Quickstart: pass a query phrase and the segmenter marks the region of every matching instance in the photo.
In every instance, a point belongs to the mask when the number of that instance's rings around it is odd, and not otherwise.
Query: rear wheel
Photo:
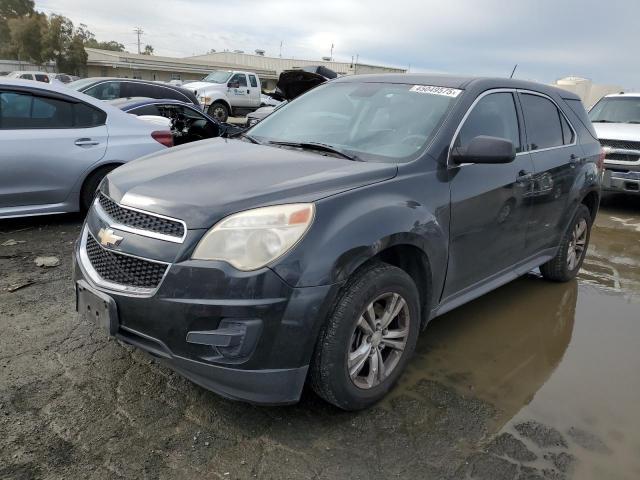
[[[101,182],[107,174],[119,165],[109,165],[97,169],[86,178],[81,190],[80,199],[80,205],[81,211],[85,212],[90,208],[98,188]]]
[[[416,286],[410,276],[399,268],[383,263],[375,263],[360,270],[349,282],[338,299],[332,314],[320,333],[310,371],[310,381],[314,390],[327,401],[345,410],[356,410],[368,407],[381,399],[393,386],[404,369],[415,348],[419,330],[419,296]]]
[[[592,221],[591,215],[589,209],[584,205],[580,205],[577,211],[570,228],[565,234],[555,257],[551,260],[540,267],[540,270],[544,278],[554,281],[565,282],[575,278],[584,260],[588,246]]]
[[[229,114],[229,110],[225,104],[221,102],[215,102],[208,108],[208,113],[219,121],[222,122],[226,122],[228,118]]]

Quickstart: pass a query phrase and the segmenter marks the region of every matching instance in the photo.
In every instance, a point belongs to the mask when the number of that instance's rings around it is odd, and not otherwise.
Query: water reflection
[[[528,275],[433,321],[422,335],[417,347],[416,354],[395,393],[410,393],[414,385],[425,379],[435,380],[460,391],[488,401],[500,411],[499,418],[506,422],[523,406],[529,403],[539,388],[544,384],[561,360],[572,336],[577,296],[577,285],[575,281],[564,284],[549,283],[534,275]]]

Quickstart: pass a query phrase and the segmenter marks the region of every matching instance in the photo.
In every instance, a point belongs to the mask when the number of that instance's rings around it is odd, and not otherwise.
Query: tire
[[[381,262],[377,262],[358,270],[347,283],[337,300],[330,316],[320,332],[310,367],[309,382],[314,391],[326,401],[344,410],[357,410],[367,408],[382,399],[396,382],[414,351],[420,327],[420,309],[419,294],[415,284],[409,275],[399,268]],[[384,309],[394,310],[399,308],[397,316],[392,316],[388,329],[374,328],[376,320],[384,321]],[[373,304],[374,321],[366,308]],[[374,367],[383,359],[384,369]],[[404,299],[404,305],[399,302]]]
[[[226,122],[229,116],[229,109],[224,103],[220,102],[215,102],[209,107],[208,111],[209,115],[221,122]]]
[[[591,228],[593,220],[588,209],[585,205],[581,204],[576,212],[569,228],[563,237],[557,253],[555,257],[540,267],[540,271],[545,279],[558,282],[566,282],[572,280],[578,273],[584,260],[589,243]],[[572,259],[571,252],[576,256]]]
[[[100,167],[89,175],[85,180],[80,193],[80,207],[82,212],[86,212],[90,208],[98,188],[105,176],[119,165],[107,165],[109,166]]]

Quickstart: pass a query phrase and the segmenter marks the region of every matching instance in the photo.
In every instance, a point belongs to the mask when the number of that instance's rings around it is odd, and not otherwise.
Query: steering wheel
[[[406,136],[402,139],[400,143],[405,144],[411,144],[416,146],[416,147],[420,146],[426,142],[427,138],[427,136],[420,134],[411,134]]]

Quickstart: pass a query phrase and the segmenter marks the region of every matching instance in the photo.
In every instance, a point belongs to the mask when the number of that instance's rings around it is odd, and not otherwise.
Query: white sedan
[[[0,77],[0,218],[71,212],[87,209],[93,199],[96,188],[107,173],[122,164],[139,157],[173,146],[173,137],[168,129],[126,113],[101,101],[65,87],[26,80],[13,80]]]

